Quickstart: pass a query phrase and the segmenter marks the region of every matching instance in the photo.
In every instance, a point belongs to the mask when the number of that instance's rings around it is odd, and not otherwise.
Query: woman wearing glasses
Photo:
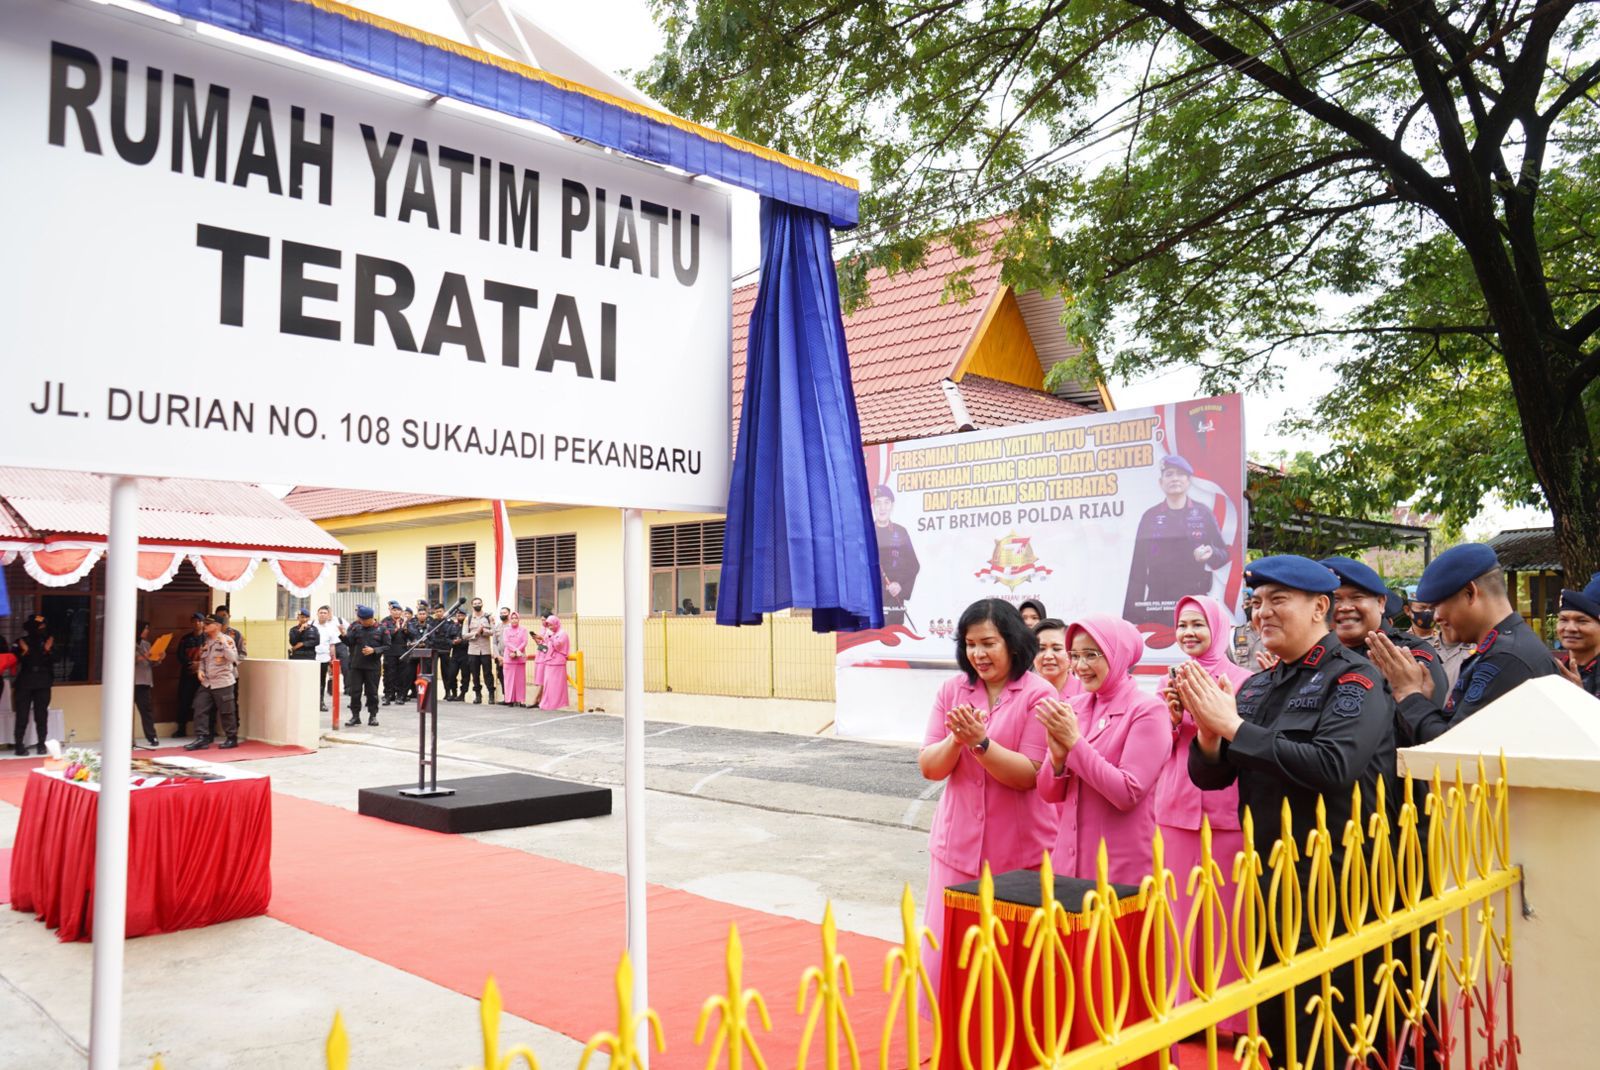
[[[1152,869],[1153,787],[1172,749],[1172,734],[1167,710],[1161,699],[1140,689],[1129,674],[1143,651],[1143,638],[1133,625],[1108,615],[1089,615],[1067,628],[1067,657],[1086,694],[1066,700],[1053,697],[1040,704],[1036,717],[1047,731],[1049,755],[1037,773],[1036,784],[1041,798],[1059,805],[1059,823],[1051,856],[1056,874],[1086,879],[1095,878],[1097,848],[1103,839],[1108,853],[1108,876],[1112,882],[1137,885]]]
[[[1219,791],[1201,791],[1192,782],[1187,772],[1189,750],[1198,730],[1192,714],[1184,710],[1169,677],[1161,692],[1168,706],[1174,749],[1162,772],[1154,791],[1154,815],[1164,841],[1165,863],[1174,876],[1181,896],[1186,893],[1190,873],[1201,859],[1200,829],[1203,818],[1208,819],[1212,834],[1212,855],[1221,869],[1219,892],[1224,911],[1231,915],[1235,895],[1232,873],[1233,858],[1243,848],[1236,784]],[[1175,615],[1177,647],[1232,694],[1253,674],[1228,658],[1227,647],[1233,620],[1222,603],[1205,596],[1188,596],[1179,601]],[[1223,949],[1224,968],[1219,987],[1239,977],[1232,953]],[[1221,1029],[1238,1033],[1246,1029],[1245,1013],[1219,1023]],[[1187,1000],[1193,994],[1186,976],[1179,975],[1178,999]],[[1201,936],[1197,927],[1189,961],[1199,963]]]
[[[944,888],[977,879],[986,861],[994,874],[1038,865],[1055,832],[1054,815],[1034,789],[1035,777],[1046,756],[1045,731],[1032,712],[1041,702],[1056,699],[1056,689],[1029,670],[1037,651],[1036,639],[1011,604],[994,598],[974,602],[961,616],[956,631],[956,658],[961,671],[940,689],[928,722],[918,765],[926,780],[947,782],[930,830],[930,868],[924,920],[944,948]],[[924,941],[923,960],[937,995],[941,954]]]

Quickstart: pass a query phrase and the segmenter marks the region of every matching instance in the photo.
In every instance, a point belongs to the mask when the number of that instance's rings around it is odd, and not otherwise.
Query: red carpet
[[[274,795],[273,917],[345,947],[476,998],[489,974],[497,978],[508,1011],[578,1039],[615,1027],[614,971],[625,943],[624,881],[619,877],[468,839],[417,830],[283,795]],[[729,923],[738,923],[745,950],[745,984],[763,992],[776,1028],[759,1041],[770,1066],[794,1065],[803,1020],[794,1013],[800,975],[821,960],[820,926],[719,903],[677,890],[650,887],[650,997],[665,1026],[667,1052],[652,1064],[667,1068],[703,1067],[708,1050],[693,1045],[693,1033],[704,999],[725,990],[724,947]],[[880,989],[888,943],[841,933],[839,950],[850,960],[857,988],[847,1005],[864,1065],[876,1065],[887,998]]]

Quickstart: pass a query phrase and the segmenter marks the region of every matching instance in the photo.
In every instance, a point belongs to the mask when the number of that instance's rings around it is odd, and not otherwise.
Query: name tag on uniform
[[[1286,705],[1286,709],[1292,710],[1301,709],[1320,709],[1322,704],[1321,695],[1292,698]]]

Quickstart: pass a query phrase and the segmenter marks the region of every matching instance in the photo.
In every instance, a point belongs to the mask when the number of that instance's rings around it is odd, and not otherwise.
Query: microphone
[[[446,618],[454,616],[455,612],[463,608],[466,604],[467,598],[461,597],[445,614]]]

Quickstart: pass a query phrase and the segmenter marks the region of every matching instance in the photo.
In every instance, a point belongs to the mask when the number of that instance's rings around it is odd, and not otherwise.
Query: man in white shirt
[[[317,609],[317,625],[319,640],[315,650],[316,660],[319,664],[319,710],[326,713],[328,697],[331,693],[330,686],[330,664],[334,656],[335,648],[340,642],[346,626],[342,620],[332,613],[329,606],[323,605]]]

